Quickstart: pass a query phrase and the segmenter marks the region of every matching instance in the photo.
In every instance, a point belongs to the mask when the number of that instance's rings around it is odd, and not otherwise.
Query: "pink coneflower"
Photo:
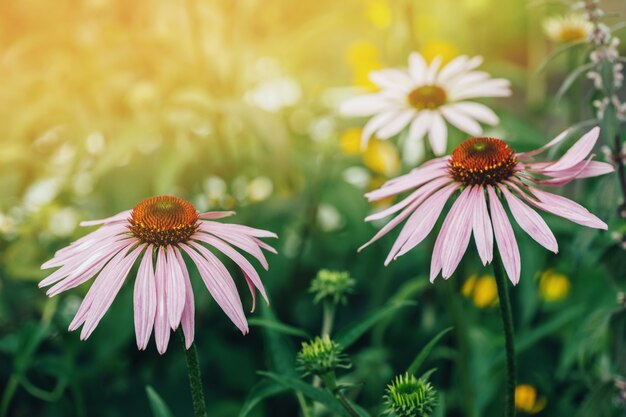
[[[244,334],[248,332],[247,322],[236,286],[228,270],[209,247],[227,256],[241,268],[251,293],[254,307],[256,287],[267,302],[265,290],[257,272],[248,260],[234,248],[239,249],[253,256],[267,269],[268,264],[261,248],[275,253],[274,249],[258,239],[277,236],[273,233],[241,225],[222,223],[213,220],[233,215],[235,212],[208,212],[199,214],[190,202],[171,196],[156,196],[140,202],[135,208],[105,219],[83,222],[82,226],[103,225],[99,229],[58,251],[53,258],[42,265],[42,269],[61,267],[39,283],[40,288],[54,284],[47,292],[47,296],[53,296],[79,285],[98,275],[69,326],[70,332],[83,325],[80,337],[83,341],[90,336],[110,306],[136,261],[141,259],[134,286],[134,319],[137,345],[140,350],[146,349],[153,327],[158,352],[162,354],[166,351],[170,335],[170,329],[175,330],[182,324],[187,349],[194,340],[194,300],[188,270],[182,254],[187,255],[194,263],[211,295],[226,314]]]
[[[410,195],[396,204],[380,212],[367,217],[366,221],[378,220],[402,210],[395,218],[381,229],[362,249],[386,234],[404,220],[408,219],[385,261],[386,265],[419,244],[432,230],[446,203],[456,192],[460,193],[446,217],[435,244],[431,262],[430,281],[434,281],[440,272],[446,280],[454,272],[466,250],[472,233],[483,265],[492,262],[494,235],[506,272],[514,285],[519,281],[521,265],[519,251],[512,227],[501,201],[506,200],[513,217],[524,231],[540,244],[552,252],[558,252],[557,241],[546,223],[531,206],[591,228],[606,229],[606,224],[580,205],[564,197],[541,190],[536,186],[561,186],[575,179],[601,175],[614,171],[611,164],[591,161],[590,153],[598,138],[599,128],[595,127],[584,135],[558,160],[551,162],[535,162],[533,157],[563,141],[567,135],[567,130],[538,150],[518,154],[500,139],[479,137],[466,140],[449,155],[431,160],[407,174],[392,180],[366,195],[369,201],[375,201],[409,191]]]

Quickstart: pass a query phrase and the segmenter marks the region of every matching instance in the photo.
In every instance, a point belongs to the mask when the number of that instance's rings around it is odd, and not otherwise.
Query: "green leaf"
[[[154,417],[174,417],[172,413],[168,407],[156,391],[149,385],[146,385],[146,391],[147,395],[150,405]]]
[[[584,73],[592,69],[594,64],[588,63],[577,68],[568,75],[561,85],[556,95],[556,99],[557,101],[561,100],[563,96],[580,76]]]
[[[419,378],[425,381],[428,381],[431,375],[437,371],[437,368],[431,368],[422,374]]]
[[[399,303],[389,304],[371,313],[362,319],[354,323],[339,331],[334,340],[344,348],[348,348],[372,327],[382,319],[402,308],[417,305],[413,302],[406,301]]]
[[[269,372],[259,372],[259,374],[271,379],[289,389],[300,392],[308,398],[325,406],[330,411],[345,417],[350,417],[346,410],[342,406],[336,398],[328,392],[315,387],[296,377],[284,375],[280,375]]]
[[[289,388],[273,381],[264,380],[254,386],[250,391],[237,417],[246,417],[252,410],[257,405],[264,400],[271,397],[282,393],[288,390]]]
[[[407,372],[410,374],[415,374],[424,362],[430,353],[441,339],[454,328],[452,327],[448,327],[439,333],[424,346],[408,368]]]
[[[283,374],[295,375],[295,363],[296,351],[291,340],[274,329],[264,327],[263,332],[265,343],[266,351],[270,369],[275,372]],[[261,314],[264,320],[269,321],[278,322],[272,310],[264,306],[261,309]]]
[[[261,318],[252,318],[248,320],[248,321],[251,326],[255,326],[262,327],[282,333],[287,335],[299,337],[306,339],[311,339],[311,336],[307,332],[303,330],[280,322],[276,320],[265,319]]]
[[[538,75],[543,72],[552,61],[563,53],[579,45],[587,43],[586,39],[581,41],[578,41],[565,44],[555,49],[542,63],[534,72],[534,75]]]

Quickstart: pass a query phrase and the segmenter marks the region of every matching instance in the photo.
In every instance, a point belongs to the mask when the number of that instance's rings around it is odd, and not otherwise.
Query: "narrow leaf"
[[[405,301],[400,303],[389,304],[371,313],[360,320],[339,331],[335,337],[335,341],[345,348],[349,347],[378,322],[389,315],[393,314],[400,309],[405,307],[416,306],[414,302]]]
[[[413,361],[409,367],[407,371],[410,374],[415,374],[419,369],[426,359],[427,357],[441,339],[449,332],[454,328],[452,327],[448,327],[439,333],[425,345]]]
[[[556,99],[557,101],[561,100],[563,96],[580,76],[584,73],[588,71],[593,68],[593,63],[588,63],[584,65],[577,68],[569,74],[563,82],[556,94]]]
[[[288,388],[274,381],[264,380],[254,386],[249,393],[237,417],[246,417],[252,410],[257,405],[264,400],[273,396],[278,395],[288,390]]]
[[[285,324],[280,322],[276,320],[272,320],[261,318],[252,318],[248,320],[250,326],[255,326],[262,327],[282,333],[286,335],[294,336],[299,337],[306,339],[311,339],[311,336],[305,331],[296,327]]]
[[[146,391],[147,395],[150,405],[154,417],[173,417],[173,414],[170,410],[166,404],[155,390],[149,385],[146,385]]]

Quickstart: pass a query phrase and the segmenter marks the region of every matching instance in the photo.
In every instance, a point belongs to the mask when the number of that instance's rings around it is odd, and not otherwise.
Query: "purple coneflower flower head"
[[[82,222],[82,226],[103,225],[98,229],[58,251],[53,258],[42,265],[42,269],[61,267],[39,283],[40,287],[53,286],[47,290],[47,296],[53,296],[82,284],[94,277],[96,278],[69,327],[71,332],[82,326],[81,336],[82,341],[90,336],[112,303],[135,263],[140,262],[134,285],[134,322],[138,349],[145,350],[154,327],[157,350],[162,354],[166,351],[170,336],[170,330],[176,330],[181,324],[188,349],[194,338],[194,297],[184,256],[191,259],[211,295],[226,314],[245,335],[248,331],[248,325],[236,286],[230,273],[213,251],[223,254],[241,268],[252,296],[253,311],[257,289],[268,302],[266,293],[256,269],[237,249],[252,255],[267,269],[269,265],[261,249],[277,252],[259,238],[278,237],[273,233],[241,225],[217,222],[213,220],[233,215],[235,212],[208,212],[199,214],[190,202],[172,196],[156,196],[140,202],[133,210],[125,211],[106,219]]]
[[[420,53],[414,52],[409,57],[408,70],[392,68],[374,71],[369,74],[371,81],[379,87],[381,91],[352,98],[342,104],[340,111],[343,115],[356,117],[373,116],[366,124],[362,132],[362,145],[364,149],[373,134],[380,139],[387,139],[399,133],[408,126],[408,134],[405,146],[412,149],[423,148],[422,138],[427,134],[431,147],[436,155],[442,155],[446,152],[447,136],[447,122],[470,135],[479,135],[483,132],[480,123],[495,125],[499,120],[496,114],[486,106],[471,100],[483,97],[505,97],[511,94],[509,81],[504,79],[492,79],[488,73],[475,70],[482,64],[482,57],[458,56],[442,67],[442,57],[436,57],[428,64]]]
[[[558,160],[549,162],[534,161],[535,156],[563,141],[567,136],[567,130],[539,149],[518,154],[500,139],[482,137],[469,139],[459,145],[450,155],[434,159],[404,175],[387,182],[379,189],[366,194],[369,201],[375,201],[406,192],[411,192],[406,198],[382,211],[367,217],[366,221],[377,220],[399,212],[396,217],[383,227],[361,250],[407,219],[386,260],[385,265],[407,252],[424,240],[434,227],[448,200],[458,194],[445,219],[435,243],[431,263],[430,278],[431,282],[441,273],[445,279],[449,278],[457,267],[467,248],[472,234],[480,257],[484,265],[491,262],[493,257],[494,237],[506,271],[514,285],[519,281],[521,264],[517,241],[502,201],[506,201],[512,216],[523,230],[541,245],[554,253],[558,253],[558,244],[551,230],[535,209],[539,209],[591,228],[606,229],[607,225],[579,204],[567,198],[542,190],[538,186],[561,186],[575,179],[601,175],[614,171],[611,164],[593,161],[590,153],[600,135],[597,126],[584,135]]]

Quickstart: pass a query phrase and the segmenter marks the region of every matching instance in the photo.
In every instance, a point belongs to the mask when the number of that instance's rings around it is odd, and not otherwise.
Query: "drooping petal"
[[[506,187],[501,185],[500,189],[504,195],[513,216],[522,229],[532,237],[536,241],[547,249],[558,254],[558,244],[555,237],[545,222],[538,213],[529,207],[511,193]]]
[[[120,289],[125,279],[137,258],[146,245],[141,245],[124,258],[116,268],[110,270],[110,274],[106,276],[102,276],[97,279],[90,291],[93,289],[94,295],[81,332],[80,339],[84,340],[88,338],[96,327],[99,322],[109,308]]]
[[[474,207],[472,209],[473,213],[472,222],[472,228],[477,250],[484,266],[493,260],[493,231],[488,211],[485,194],[483,187],[475,187]]]
[[[539,148],[534,150],[517,154],[518,158],[524,159],[540,154],[546,150],[551,148],[562,142],[568,135],[570,133],[570,129],[566,129],[546,144]]]
[[[471,234],[473,213],[472,212],[474,194],[471,187],[467,187],[460,195],[453,205],[446,217],[436,241],[433,253],[433,260],[431,261],[431,283],[437,275],[439,271],[435,272],[440,264],[443,278],[446,279],[450,277],[455,270],[463,256],[468,246]],[[438,262],[433,261],[438,258]],[[436,265],[433,270],[432,265]]]
[[[178,248],[174,248],[175,255],[179,265],[181,265],[184,279],[185,289],[185,304],[181,319],[181,325],[185,339],[185,345],[186,349],[189,349],[194,340],[195,331],[194,326],[195,303],[191,284],[188,271],[182,256]]]
[[[249,236],[239,233],[237,233],[214,227],[214,225],[206,224],[204,222],[199,225],[199,231],[211,234],[220,238],[230,244],[248,253],[256,258],[267,271],[269,265],[265,256],[254,239]]]
[[[199,271],[205,285],[213,298],[231,320],[240,330],[245,335],[248,331],[248,327],[247,322],[236,287],[230,275],[221,262],[212,253],[202,246],[192,242],[191,247],[181,243],[182,249],[191,257]]]
[[[385,265],[401,256],[419,244],[431,231],[440,215],[443,208],[453,192],[459,188],[459,184],[453,183],[443,188],[427,198],[417,209],[409,219],[402,230],[385,261]]]
[[[493,187],[489,185],[487,188],[489,193],[490,211],[495,238],[505,269],[510,280],[515,286],[519,282],[521,266],[520,254],[514,233],[512,227],[505,211]]]
[[[168,272],[166,283],[166,297],[168,320],[170,326],[172,330],[176,330],[180,323],[182,314],[185,304],[185,286],[183,273],[182,269],[186,267],[183,263],[182,266],[175,255],[173,246],[167,246],[166,253]]]
[[[166,284],[168,269],[167,261],[164,249],[162,247],[158,249],[155,273],[155,284],[157,299],[157,303],[154,328],[156,346],[158,351],[161,355],[165,353],[167,349],[170,337],[170,329],[168,317],[167,293]]]
[[[376,201],[416,188],[429,182],[448,175],[448,170],[446,166],[432,165],[422,169],[414,170],[401,181],[395,181],[389,185],[385,184],[379,189],[365,194],[368,201]]]
[[[156,289],[153,265],[153,246],[149,245],[146,249],[136,277],[133,295],[134,313],[134,320],[136,339],[138,349],[143,350],[147,347],[154,324],[157,302]]]

